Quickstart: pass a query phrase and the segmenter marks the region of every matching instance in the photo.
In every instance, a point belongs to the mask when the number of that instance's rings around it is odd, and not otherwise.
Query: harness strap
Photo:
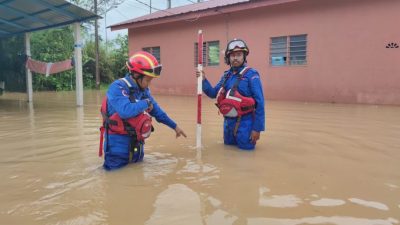
[[[99,151],[98,153],[99,157],[102,157],[103,153],[103,143],[104,129],[105,129],[103,125],[101,128],[100,126],[100,138]]]
[[[135,160],[134,163],[138,162],[141,157],[142,153],[142,143],[138,141],[137,140],[136,138],[132,137],[130,144],[129,153],[129,161],[132,162],[135,156]]]
[[[109,125],[107,125],[111,123],[111,121],[107,115],[108,107],[107,101],[106,99],[105,108],[105,112],[101,111],[102,116],[104,120],[103,126],[101,127],[100,128],[100,139],[99,150],[99,154],[98,152],[99,157],[102,157],[103,153],[104,134],[105,135],[107,135],[106,145],[104,150],[108,151],[107,150],[108,140],[108,135]]]
[[[124,77],[125,78],[121,78],[119,79],[126,83],[129,88],[133,87],[132,86],[128,80]]]
[[[236,81],[233,87],[232,88],[233,92],[231,92],[231,94],[232,96],[237,89],[237,85],[238,86],[240,81],[243,76],[243,74],[244,74],[251,68],[249,67],[244,67],[239,73],[238,79]]]
[[[217,96],[219,96],[224,89],[224,86],[228,78],[230,77],[229,72],[230,71],[225,71],[224,74],[224,78],[222,82],[221,86],[218,91]],[[218,106],[216,103],[217,107],[218,107]]]
[[[241,117],[240,115],[237,119],[234,129],[233,133],[235,137],[236,137],[239,125],[240,125]],[[252,115],[254,120],[255,113],[253,111]]]
[[[250,67],[245,67],[238,73],[242,76],[245,72],[247,72],[248,69],[249,71]]]
[[[237,131],[240,124],[241,118],[241,116],[240,116],[238,117],[237,118],[237,119],[234,129],[233,133],[236,138]]]
[[[233,96],[235,92],[236,91],[240,81],[244,74],[248,72],[247,71],[251,69],[250,67],[244,67],[239,73],[239,75],[237,80],[232,88],[229,94]],[[238,129],[240,124],[241,118],[241,116],[240,115],[237,119],[235,126],[234,131],[233,133],[235,137],[236,137]],[[243,109],[244,111],[251,108],[255,108],[254,106],[251,106],[247,107],[242,107],[242,111]]]
[[[136,101],[136,99],[134,95],[134,88],[128,80],[124,77],[119,79],[125,82],[129,89],[129,98],[132,103],[135,103]],[[136,132],[134,128],[130,126],[128,122],[126,120],[122,119],[122,120],[124,124],[125,129],[129,135],[137,137],[136,136]],[[133,79],[133,83],[134,81],[137,85],[137,83],[135,79]]]
[[[252,109],[255,109],[255,106],[247,106],[245,107],[241,107],[242,110],[245,111]]]
[[[226,71],[224,75],[224,79],[221,85],[221,87],[225,87],[224,86],[228,78],[230,77],[229,72],[230,71]],[[239,73],[239,77],[242,77],[244,73],[246,73],[248,69],[249,71],[250,67],[244,67]]]
[[[232,97],[234,95],[234,91],[236,91],[238,84],[240,80],[243,75],[244,74],[250,69],[249,67],[245,67],[239,72],[239,76],[238,79],[232,88],[233,92],[231,92]],[[220,95],[223,90],[224,92],[224,87],[227,80],[230,76],[230,75],[229,71],[225,71],[224,75],[224,79],[218,92],[217,95],[218,96]],[[217,106],[218,108],[218,105]]]
[[[134,148],[135,150],[135,143],[136,145],[134,138],[131,138],[130,144],[129,147],[129,161],[130,163],[133,159],[135,153]]]
[[[225,71],[224,74],[224,79],[221,86],[222,88],[224,86],[228,78],[230,77],[229,72],[230,71]]]
[[[109,128],[109,125],[112,125],[117,126],[118,125],[117,121],[113,120],[110,119],[106,113],[102,112],[101,111],[102,116],[105,121],[103,126]]]
[[[133,137],[135,137],[136,140],[137,136],[135,128],[130,125],[126,120],[122,120],[124,124],[125,129],[128,134],[129,135]]]
[[[101,111],[100,110],[102,118],[103,116],[104,122],[102,127],[100,127],[100,140],[99,153],[99,157],[102,157],[103,155],[103,151],[104,135],[107,135],[106,146],[104,150],[107,151],[108,145],[108,131],[110,127],[109,124],[113,124],[118,122],[115,121],[110,119],[107,114],[108,107],[107,100],[106,101],[106,108],[105,112]]]
[[[120,78],[120,80],[124,82],[128,86],[129,90],[129,98],[131,102],[136,102],[136,100],[133,94],[135,90],[134,89],[134,88],[128,80],[124,77],[125,78]],[[136,80],[133,79],[133,83],[134,82],[137,84]]]

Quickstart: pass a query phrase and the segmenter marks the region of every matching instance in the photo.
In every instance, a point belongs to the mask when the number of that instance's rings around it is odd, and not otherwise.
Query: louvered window
[[[148,47],[142,48],[142,50],[148,52],[154,56],[155,56],[158,62],[161,63],[160,51],[160,47],[158,46],[156,47]]]
[[[203,42],[203,55],[202,53],[203,61],[203,66],[218,66],[220,62],[219,57],[220,48],[219,45],[219,41],[212,41],[208,42]],[[194,46],[194,65],[197,66],[198,62],[198,43],[195,43]]]
[[[276,37],[271,37],[270,48],[270,64],[274,66],[295,65],[302,65],[307,64],[307,37],[306,33],[301,35],[297,35]]]

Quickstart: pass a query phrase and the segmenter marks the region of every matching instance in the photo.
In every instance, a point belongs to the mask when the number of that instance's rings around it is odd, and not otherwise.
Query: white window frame
[[[269,62],[271,66],[276,66],[299,65],[307,65],[307,34],[302,34],[300,35],[296,35],[273,37],[270,38],[270,51]]]

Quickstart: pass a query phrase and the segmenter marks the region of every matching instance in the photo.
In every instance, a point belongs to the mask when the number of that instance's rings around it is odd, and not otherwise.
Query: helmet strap
[[[135,72],[131,73],[132,78],[136,81],[137,85],[141,91],[145,90],[141,87],[141,83],[144,77],[144,75],[142,74],[136,73],[138,72]]]

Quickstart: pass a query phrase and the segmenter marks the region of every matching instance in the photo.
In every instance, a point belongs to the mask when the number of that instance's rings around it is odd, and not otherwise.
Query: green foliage
[[[99,67],[100,79],[102,83],[110,83],[117,78],[123,77],[126,71],[125,63],[128,57],[128,40],[127,35],[123,36],[119,35],[116,40],[112,41],[106,45],[105,43],[101,42],[99,49]],[[95,43],[92,39],[85,42],[84,53],[84,74],[89,74],[93,75],[93,80],[95,80]],[[94,81],[92,85],[95,85]]]
[[[113,68],[117,77],[123,77],[127,71],[126,68],[126,64],[125,64],[129,56],[128,55],[128,37],[127,35],[121,36],[123,35],[118,35],[116,39],[112,42],[115,47],[116,45],[116,48],[111,52],[111,56],[110,57],[113,63]]]
[[[73,31],[70,26],[36,32],[31,35],[31,58],[39,61],[48,62],[57,62],[72,58],[74,51],[74,44]],[[51,75],[47,77],[41,74],[35,74],[33,77],[33,86],[34,90],[54,90],[58,91],[65,90],[71,90],[75,85],[75,79],[73,79],[75,72],[74,70],[69,70],[61,73]]]

